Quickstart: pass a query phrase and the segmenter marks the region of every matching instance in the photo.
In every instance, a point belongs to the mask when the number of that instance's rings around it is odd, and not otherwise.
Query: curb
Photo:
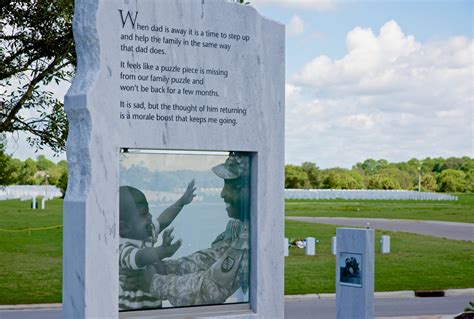
[[[376,319],[452,319],[459,314],[454,314],[452,315],[426,315],[414,316],[396,317],[376,317]]]
[[[51,303],[49,304],[26,304],[6,305],[0,305],[0,310],[21,310],[40,309],[55,309],[60,308],[62,307],[62,303]]]
[[[48,304],[28,304],[6,305],[0,305],[0,310],[17,310],[40,309],[56,309],[62,307],[62,303],[52,303]],[[289,295],[284,296],[285,301],[299,301],[323,299],[328,300],[337,298],[335,293],[321,293],[319,294],[311,294]],[[417,298],[415,295],[416,291],[393,291],[389,292],[375,292],[374,297],[378,299],[389,298]],[[454,289],[442,290],[445,297],[454,296],[472,295],[474,299],[474,288],[467,288],[463,289]],[[442,319],[451,317],[441,316],[426,316],[428,317],[419,316],[417,317],[402,317],[405,318],[438,318]],[[390,317],[394,319],[398,317]]]
[[[302,301],[306,300],[327,299],[336,299],[336,293],[322,293],[320,294],[311,294],[289,295],[285,295],[285,301]],[[387,298],[421,298],[417,297],[418,291],[406,290],[408,291],[401,291],[379,292],[374,292],[374,298],[380,299]],[[474,298],[474,288],[468,288],[464,289],[458,289],[438,290],[443,292],[445,297],[450,296],[455,296],[472,295]]]

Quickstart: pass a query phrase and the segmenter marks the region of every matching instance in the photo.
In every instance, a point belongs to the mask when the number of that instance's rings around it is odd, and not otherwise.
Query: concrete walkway
[[[437,221],[404,220],[394,219],[360,218],[343,218],[337,217],[333,218],[323,217],[292,217],[285,217],[290,220],[327,224],[331,224],[347,226],[351,226],[366,227],[369,222],[371,228],[414,233],[439,237],[457,240],[464,240],[474,242],[474,224],[468,223],[447,222]]]

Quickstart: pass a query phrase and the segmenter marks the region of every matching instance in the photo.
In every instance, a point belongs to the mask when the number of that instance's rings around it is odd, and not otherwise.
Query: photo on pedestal
[[[120,239],[119,252],[119,311],[126,311],[249,302],[250,198],[250,153],[229,152],[156,151],[132,149],[120,149],[119,224]]]
[[[345,252],[341,252],[339,255],[339,284],[341,285],[362,288],[362,254],[349,253]]]

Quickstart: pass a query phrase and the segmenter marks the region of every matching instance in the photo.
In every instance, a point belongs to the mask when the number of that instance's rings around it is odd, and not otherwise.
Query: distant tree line
[[[474,192],[474,159],[467,157],[451,157],[446,159],[442,158],[426,158],[422,160],[412,159],[406,162],[391,163],[383,159],[378,160],[368,159],[361,163],[357,163],[350,169],[338,168],[320,169],[315,163],[307,162],[297,165],[285,165],[285,188],[308,189],[380,189],[391,190],[395,189],[412,190],[417,190],[419,174],[421,178],[421,190],[433,192]],[[67,163],[64,159],[56,164],[42,155],[37,156],[36,160],[29,158],[24,161],[13,158],[4,152],[4,139],[0,134],[0,185],[55,185],[65,193],[67,185]],[[216,187],[212,172],[203,172],[196,177],[196,172],[181,171],[177,173],[159,172],[151,172],[144,168],[136,166],[124,171],[124,177],[129,181],[137,179],[141,184],[148,185],[152,188],[158,187],[165,189],[167,185],[179,185],[180,180],[183,187],[193,178],[198,178],[201,183],[200,187]]]
[[[299,165],[285,165],[285,188],[310,189],[377,189],[394,190],[398,189],[409,190],[418,190],[419,175],[421,178],[421,190],[433,192],[474,192],[474,159],[467,157],[451,157],[446,159],[442,158],[427,158],[420,160],[413,158],[406,162],[391,163],[383,159],[378,160],[368,159],[361,163],[357,163],[350,169],[339,168],[321,169],[314,163],[306,162]]]
[[[5,153],[5,138],[0,134],[0,186],[5,185],[56,185],[64,194],[67,186],[68,173],[67,172],[67,163],[64,159],[56,163],[48,159],[43,155],[37,156],[36,160],[29,158],[23,161],[12,157]]]

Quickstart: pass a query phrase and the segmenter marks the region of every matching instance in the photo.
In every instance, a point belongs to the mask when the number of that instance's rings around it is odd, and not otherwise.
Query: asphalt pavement
[[[447,222],[437,221],[406,220],[392,219],[364,218],[344,218],[336,217],[332,218],[324,217],[292,217],[285,217],[290,220],[327,224],[331,224],[347,226],[366,227],[368,222],[371,228],[376,229],[383,229],[393,231],[407,232],[426,235],[457,240],[464,240],[474,242],[474,224],[470,223]]]

